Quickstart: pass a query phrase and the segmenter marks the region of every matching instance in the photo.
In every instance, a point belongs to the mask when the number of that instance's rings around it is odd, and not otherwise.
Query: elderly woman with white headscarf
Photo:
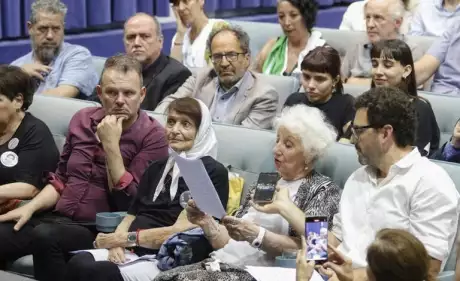
[[[252,276],[244,270],[244,266],[275,266],[275,257],[286,251],[297,250],[300,244],[299,234],[295,233],[287,221],[280,214],[268,214],[257,211],[251,204],[251,190],[244,203],[237,212],[236,217],[228,216],[224,217],[221,224],[208,215],[200,211],[193,200],[189,201],[187,208],[187,215],[190,222],[201,227],[215,251],[210,254],[211,258],[202,262],[165,271],[156,277],[155,281],[190,280],[198,281],[225,280],[236,280],[245,281],[253,280]],[[338,206],[340,198],[340,189],[331,179],[315,171],[314,166],[315,162],[325,151],[329,145],[335,142],[337,135],[334,128],[327,121],[322,112],[315,108],[301,104],[284,109],[281,116],[276,123],[276,143],[273,150],[275,166],[280,178],[277,185],[288,190],[288,195],[298,208],[307,216],[326,216],[331,228],[333,215],[338,212]]]
[[[196,227],[188,221],[184,210],[180,204],[180,196],[189,189],[180,175],[180,171],[172,156],[165,159],[153,162],[146,170],[140,182],[137,194],[129,209],[128,214],[112,234],[99,234],[94,242],[95,248],[102,249],[79,253],[72,258],[68,265],[68,280],[100,281],[107,280],[153,280],[159,271],[154,260],[138,262],[131,265],[117,266],[127,261],[129,255],[125,248],[130,248],[138,256],[156,254],[163,242],[171,235],[191,228]],[[228,171],[222,164],[215,160],[217,153],[217,140],[212,125],[212,120],[208,109],[201,101],[188,97],[173,100],[167,109],[166,134],[170,148],[187,159],[201,159],[206,170],[218,194],[223,206],[227,205],[229,190]]]

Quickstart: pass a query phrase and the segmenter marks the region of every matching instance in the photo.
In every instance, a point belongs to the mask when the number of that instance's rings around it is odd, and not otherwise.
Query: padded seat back
[[[98,56],[92,56],[92,63],[97,73],[99,78],[100,78],[103,70],[106,59],[106,58]]]
[[[458,191],[460,192],[460,166],[459,164],[440,161],[433,160],[431,161],[435,163],[442,167],[449,175],[452,179]],[[459,223],[458,227],[455,240],[447,261],[444,268],[444,271],[454,271],[456,267],[457,249],[456,241],[457,242],[459,231],[460,225]],[[443,186],[439,186],[440,189]]]
[[[98,103],[68,98],[53,97],[42,95],[35,95],[33,102],[28,111],[36,117],[46,123],[54,137],[57,147],[61,152],[68,132],[68,127],[71,119],[75,113],[84,108],[92,106],[101,106]]]

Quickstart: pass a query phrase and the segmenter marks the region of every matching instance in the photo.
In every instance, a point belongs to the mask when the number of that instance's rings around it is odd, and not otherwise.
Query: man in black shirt
[[[163,37],[160,24],[156,18],[150,15],[143,13],[138,13],[127,20],[124,27],[124,44],[126,53],[132,56],[142,64],[143,68],[143,86],[146,87],[146,97],[141,105],[141,109],[153,111],[162,100],[167,96],[177,91],[177,90],[191,74],[190,70],[176,60],[167,56],[162,53],[163,43]],[[96,100],[97,98],[93,95]]]

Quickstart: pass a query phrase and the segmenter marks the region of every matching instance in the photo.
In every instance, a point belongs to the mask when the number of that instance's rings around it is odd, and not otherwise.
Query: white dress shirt
[[[378,180],[373,169],[368,166],[362,167],[353,173],[346,182],[339,206],[339,211],[334,218],[333,234],[342,242],[338,249],[353,260],[353,267],[363,267],[367,265],[366,258],[367,248],[374,239],[377,232],[384,228],[404,229],[416,236],[424,245],[432,258],[439,260],[445,264],[455,239],[459,215],[459,195],[452,180],[442,168],[421,155],[416,148],[391,167],[386,178]]]

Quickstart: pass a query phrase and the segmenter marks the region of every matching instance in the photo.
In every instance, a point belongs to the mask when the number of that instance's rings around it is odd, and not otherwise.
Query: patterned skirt
[[[198,263],[193,264],[184,266],[177,267],[173,269],[160,273],[153,281],[213,281],[217,280],[222,281],[257,281],[244,269],[239,267],[224,263],[220,263],[220,271],[208,271],[205,264],[214,260],[211,258]]]

